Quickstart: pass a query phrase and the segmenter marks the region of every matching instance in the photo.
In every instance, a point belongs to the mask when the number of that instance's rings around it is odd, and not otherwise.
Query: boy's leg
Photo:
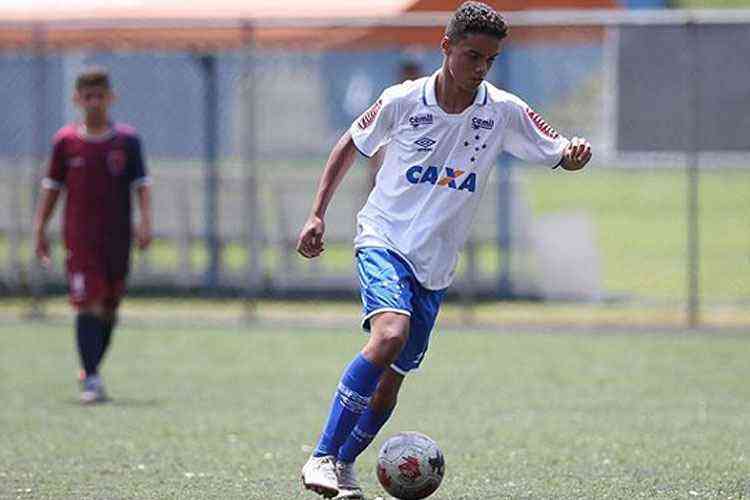
[[[354,427],[339,450],[336,463],[336,473],[338,482],[339,492],[337,499],[361,500],[364,496],[356,476],[354,460],[372,441],[391,415],[396,404],[397,395],[401,386],[404,376],[397,371],[398,362],[410,349],[403,347],[412,344],[413,334],[410,330],[406,343],[388,351],[388,367],[381,377],[376,390],[366,410],[358,419]],[[387,328],[386,323],[387,317],[379,315],[371,321],[373,333],[377,335]],[[405,328],[410,329],[410,319],[404,316]]]
[[[105,301],[102,317],[102,343],[101,350],[98,357],[98,364],[102,364],[101,363],[111,343],[113,331],[117,324],[118,315],[117,314],[120,298],[120,294],[117,287],[113,287],[113,295]]]
[[[303,483],[306,487],[324,495],[340,494],[337,498],[361,498],[361,490],[358,485],[352,469],[346,470],[343,478],[340,470],[333,471],[335,460],[343,443],[350,435],[354,427],[369,407],[371,398],[385,369],[396,359],[405,344],[409,334],[409,317],[400,313],[386,312],[376,315],[372,320],[372,334],[367,344],[349,365],[342,376],[332,403],[328,419],[315,451],[303,470]]]
[[[100,357],[102,351],[104,323],[101,314],[101,308],[99,304],[94,304],[80,309],[76,319],[77,344],[85,376],[81,382],[83,387],[80,396],[81,403],[88,404],[106,401],[106,396],[102,380],[98,372]]]
[[[407,341],[409,333],[413,279],[409,267],[399,258],[384,248],[365,248],[357,251],[356,257],[364,311],[363,327],[371,332],[370,338],[362,350],[349,365],[342,376],[332,403],[327,422],[313,456],[337,456],[339,449],[350,433],[359,417],[363,414],[385,368],[396,360]]]
[[[382,376],[368,408],[358,420],[354,428],[340,449],[336,465],[336,469],[339,491],[338,499],[360,499],[364,498],[355,473],[354,462],[358,455],[367,448],[377,434],[391,416],[396,405],[397,396],[404,378],[405,377],[389,367]]]
[[[111,335],[111,325],[112,313],[119,299],[112,293],[117,291],[102,272],[95,270],[69,271],[71,302],[76,308],[78,312],[76,319],[76,333],[77,345],[83,371],[81,403],[92,403],[106,400],[104,389],[98,370],[104,353],[108,344],[108,334]]]
[[[314,453],[315,456],[336,456],[341,446],[348,436],[359,418],[366,410],[383,372],[397,357],[405,344],[409,334],[409,318],[403,314],[389,312],[378,315],[372,322],[373,326],[371,337],[363,349],[348,366],[342,376],[336,391],[327,423]]]
[[[77,311],[75,326],[77,346],[81,364],[85,377],[97,375],[98,369],[98,358],[102,344],[102,298],[105,293],[105,281],[101,272],[83,267],[69,256],[67,264],[68,268],[69,293],[70,303]]]
[[[98,375],[98,371],[99,357],[102,350],[104,324],[100,316],[101,312],[99,304],[95,304],[79,307],[75,325],[78,351],[82,367],[86,377]]]
[[[404,375],[398,373],[389,367],[381,378],[369,406],[357,422],[354,428],[340,449],[338,455],[338,460],[347,463],[353,463],[356,459],[370,444],[392,414],[397,403],[397,397],[404,379]]]
[[[115,310],[110,310],[104,315],[103,320],[103,336],[102,349],[99,360],[100,364],[103,359],[110,345],[113,331],[117,323],[117,314]]]
[[[124,291],[124,287],[125,279],[108,279],[103,288],[101,304],[101,312],[99,315],[101,322],[101,343],[96,359],[97,369],[100,367],[104,357],[111,343],[113,330],[117,322],[117,313],[120,301]]]
[[[348,434],[358,418],[366,409],[383,369],[366,358],[363,354],[359,353],[349,364],[342,375],[334,395],[326,425],[314,453],[316,457],[327,456],[336,456],[338,449]]]
[[[332,497],[339,494],[339,486],[335,468],[335,458],[341,445],[358,419],[368,406],[371,395],[383,370],[382,366],[377,366],[360,352],[349,364],[342,375],[333,398],[327,421],[314,452],[302,470],[302,482],[304,487],[326,497]]]
[[[412,301],[412,309],[408,342],[383,376],[367,410],[358,421],[354,429],[342,446],[338,455],[338,462],[351,464],[370,444],[392,414],[397,402],[397,397],[406,373],[419,368],[428,349],[431,334],[445,291],[429,291],[418,285]]]
[[[357,260],[364,311],[363,327],[372,332],[368,343],[349,365],[342,376],[332,403],[328,419],[315,451],[302,472],[303,483],[306,487],[324,495],[338,494],[339,490],[334,465],[340,448],[369,404],[372,395],[384,370],[396,359],[408,339],[411,302],[410,272],[405,264],[385,249],[379,248],[368,248],[357,251]]]

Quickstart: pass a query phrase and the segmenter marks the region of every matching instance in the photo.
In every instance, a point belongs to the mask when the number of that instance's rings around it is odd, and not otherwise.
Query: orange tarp
[[[608,9],[619,8],[617,0],[526,0],[522,2],[515,0],[483,0],[501,13],[505,12],[523,10],[566,9]],[[595,27],[579,27],[573,28],[557,27],[529,28],[519,27],[515,28],[511,25],[511,39],[515,42],[531,42],[539,40],[547,42],[551,40],[563,42],[580,41],[585,41],[602,37],[602,30]],[[444,27],[434,27],[403,30],[396,28],[379,28],[362,35],[355,43],[364,45],[382,43],[388,40],[395,40],[404,45],[436,45],[443,35]],[[407,12],[425,12],[452,11],[462,2],[440,0],[418,0],[407,8]]]
[[[384,45],[437,45],[443,33],[443,27],[321,27],[328,23],[346,25],[345,19],[369,18],[398,19],[406,12],[452,12],[460,2],[433,0],[304,0],[290,1],[268,0],[220,0],[187,2],[174,0],[68,0],[63,3],[53,0],[25,0],[34,2],[24,6],[22,2],[0,5],[0,50],[64,50],[84,47],[111,50],[170,50],[203,51],[240,48],[252,43],[259,46],[276,46],[313,49]],[[556,28],[511,28],[512,40],[566,40],[589,39],[601,36],[597,28],[560,29]],[[523,9],[560,8],[609,8],[617,6],[615,0],[528,0],[523,3]],[[506,0],[487,1],[501,12],[518,9],[519,3]],[[284,19],[294,19],[294,26],[284,26]],[[309,20],[311,26],[307,28],[304,20]]]

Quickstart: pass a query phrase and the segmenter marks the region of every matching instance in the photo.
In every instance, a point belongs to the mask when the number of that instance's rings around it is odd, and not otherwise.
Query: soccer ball
[[[380,449],[377,464],[377,476],[381,485],[389,494],[398,499],[405,500],[417,500],[425,498],[435,492],[441,483],[445,472],[445,464],[442,452],[436,443],[426,435],[416,432],[404,432],[395,435],[387,440]]]

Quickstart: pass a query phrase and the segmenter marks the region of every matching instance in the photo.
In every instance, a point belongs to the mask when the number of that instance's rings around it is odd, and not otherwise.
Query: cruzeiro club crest
[[[438,142],[427,137],[423,137],[414,142],[419,148],[416,150],[421,152],[432,151],[432,146]]]
[[[120,150],[114,150],[109,152],[107,156],[107,162],[109,170],[112,175],[117,176],[122,175],[125,169],[127,157],[124,151]]]

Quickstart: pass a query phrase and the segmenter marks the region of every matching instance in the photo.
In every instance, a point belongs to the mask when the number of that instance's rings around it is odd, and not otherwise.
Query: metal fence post
[[[498,188],[497,215],[498,261],[499,269],[497,294],[498,298],[509,298],[513,295],[512,272],[511,266],[512,254],[512,207],[513,203],[512,196],[512,163],[506,155],[502,155],[498,162],[498,171],[499,177]]]
[[[700,323],[700,258],[699,183],[700,153],[699,138],[700,103],[698,85],[699,80],[698,41],[698,24],[692,20],[687,23],[688,69],[688,111],[686,159],[688,183],[687,196],[688,218],[687,222],[688,268],[688,286],[687,323],[690,328],[696,328]]]
[[[192,207],[191,204],[189,179],[183,179],[177,184],[179,196],[178,202],[179,206],[179,222],[177,231],[179,272],[178,275],[178,282],[188,290],[193,284],[193,273],[191,253],[193,239],[192,235],[191,214]]]
[[[513,240],[512,209],[513,205],[512,180],[512,161],[507,153],[499,156],[497,163],[499,180],[498,184],[497,215],[498,270],[497,285],[497,299],[511,298],[513,294],[512,271],[511,265]],[[494,71],[497,83],[504,86],[509,82],[512,69],[508,60],[503,59],[496,66]]]
[[[31,180],[30,198],[31,210],[31,216],[33,220],[35,207],[39,193],[39,177],[38,172],[42,169],[48,142],[46,135],[46,122],[48,114],[47,79],[47,59],[45,49],[45,35],[43,27],[35,27],[33,31],[34,41],[33,83],[31,91],[34,109],[31,166],[30,176]],[[30,253],[28,267],[28,279],[31,301],[29,316],[35,320],[44,316],[43,303],[44,293],[43,276],[33,248],[33,235],[30,239]],[[34,222],[29,219],[29,227]]]
[[[204,155],[205,181],[205,235],[209,258],[208,266],[205,273],[204,284],[207,288],[212,289],[218,285],[221,256],[221,247],[218,231],[218,190],[219,178],[217,159],[218,131],[218,98],[216,56],[212,54],[204,54],[199,57],[200,64],[203,71],[204,87],[204,129],[205,151]]]
[[[261,253],[263,249],[263,237],[260,219],[260,212],[257,163],[257,139],[255,116],[255,101],[256,97],[255,88],[258,73],[255,66],[255,47],[253,43],[253,26],[248,23],[245,27],[246,34],[245,55],[243,62],[243,72],[241,102],[241,112],[242,136],[240,148],[241,161],[244,173],[243,206],[245,212],[243,217],[245,221],[246,275],[242,289],[245,296],[246,303],[250,304],[260,291],[262,268]],[[251,317],[255,306],[249,305],[248,311]]]

